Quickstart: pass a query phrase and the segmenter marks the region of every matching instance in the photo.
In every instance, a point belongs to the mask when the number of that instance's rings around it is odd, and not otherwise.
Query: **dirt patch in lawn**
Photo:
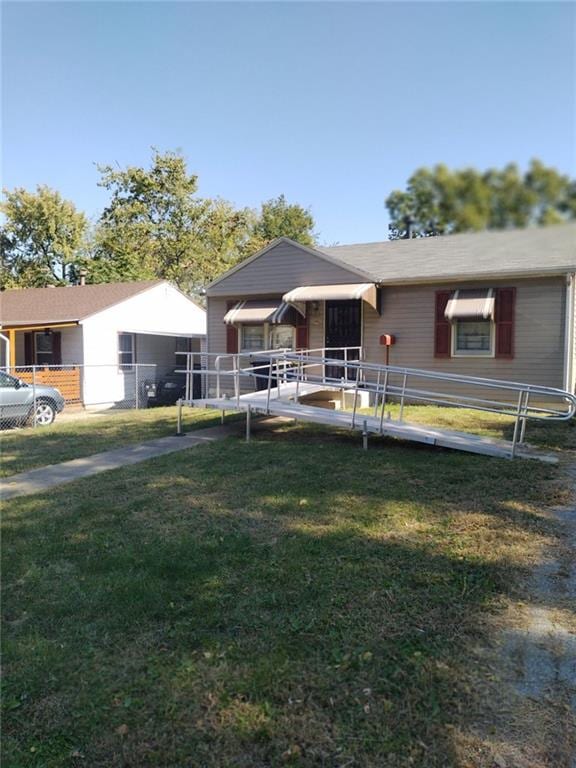
[[[510,600],[505,610],[489,619],[488,642],[476,648],[475,703],[471,711],[469,730],[460,732],[457,739],[462,759],[482,768],[573,768],[576,763],[576,616],[573,609],[576,604],[576,464],[569,462],[563,468],[566,483],[571,492],[568,502],[545,510],[557,531],[533,565],[515,600]]]

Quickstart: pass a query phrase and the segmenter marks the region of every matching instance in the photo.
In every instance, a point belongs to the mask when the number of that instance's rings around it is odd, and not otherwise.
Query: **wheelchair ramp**
[[[513,453],[512,442],[494,439],[479,435],[439,428],[421,424],[385,419],[381,426],[379,418],[357,414],[353,424],[353,414],[346,411],[335,411],[286,399],[271,398],[268,407],[266,401],[266,392],[240,396],[239,403],[222,399],[209,399],[194,401],[194,405],[226,411],[250,411],[254,414],[282,417],[354,431],[360,434],[380,435],[392,438],[489,456],[511,459],[514,455],[529,458],[539,458],[546,461],[552,461],[552,457],[519,448]],[[317,386],[310,394],[327,390]]]
[[[366,447],[368,435],[380,435],[402,440],[500,458],[526,457],[555,462],[555,458],[523,445],[527,421],[567,421],[576,414],[576,396],[563,390],[513,382],[368,363],[358,359],[358,349],[353,347],[356,357],[350,360],[348,347],[336,350],[318,350],[257,352],[253,355],[229,354],[216,356],[214,369],[205,368],[206,384],[204,391],[209,391],[209,375],[215,382],[216,397],[187,398],[184,404],[228,411],[243,411],[247,413],[247,429],[249,434],[251,414],[281,417],[354,431],[363,435]],[[458,431],[403,420],[404,406],[411,403],[455,407],[513,417],[513,435],[510,441],[495,439],[469,432]],[[342,411],[325,407],[333,397],[344,406]],[[390,416],[389,403],[399,404],[399,416],[393,420]],[[190,363],[188,373],[194,373]]]

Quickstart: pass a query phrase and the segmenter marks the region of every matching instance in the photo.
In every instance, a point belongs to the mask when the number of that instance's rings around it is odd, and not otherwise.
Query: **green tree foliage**
[[[101,177],[99,184],[111,193],[111,200],[101,215],[96,232],[96,254],[89,276],[94,281],[126,280],[160,278],[172,280],[185,289],[192,290],[199,276],[210,272],[210,265],[203,263],[205,252],[200,245],[204,223],[209,213],[210,203],[197,197],[197,177],[187,172],[184,158],[176,153],[160,153],[155,150],[150,169],[132,166],[120,170],[111,166],[99,166]]]
[[[87,221],[83,213],[77,211],[72,202],[63,199],[59,193],[45,186],[38,186],[35,193],[19,188],[10,191],[4,190],[4,200],[0,206],[5,220],[0,232],[1,265],[0,278],[2,286],[41,287],[49,285],[60,285],[75,279],[75,271],[83,256]]]
[[[95,241],[95,257],[89,269],[90,281],[101,281],[164,278],[175,282],[184,290],[194,293],[243,258],[252,254],[275,238],[284,235],[309,245],[315,242],[313,232],[314,222],[311,214],[299,205],[288,204],[283,195],[263,204],[260,213],[245,209],[237,210],[225,200],[201,198],[197,194],[197,177],[188,173],[185,160],[179,153],[154,151],[151,168],[130,167],[120,170],[107,165],[99,168],[102,176],[100,184],[111,193],[111,201],[102,214],[97,227]]]
[[[281,210],[272,209],[271,204],[264,204],[263,209],[267,216],[265,226],[254,212],[248,209],[237,210],[226,200],[202,198],[197,195],[197,176],[188,173],[185,160],[179,153],[154,151],[150,170],[134,166],[119,170],[110,166],[99,167],[102,177],[100,184],[111,193],[111,200],[99,220],[95,240],[95,257],[90,267],[90,281],[100,281],[163,278],[176,282],[182,289],[194,293],[224,271],[267,242],[267,233],[283,228],[302,236],[304,226],[310,226],[307,220],[299,224],[296,214],[303,210],[296,206],[288,206],[284,200],[273,201]],[[271,221],[274,212],[278,221]]]
[[[43,285],[76,282],[79,268],[86,269],[88,282],[93,283],[163,278],[174,282],[185,291],[198,294],[201,288],[240,260],[252,254],[277,237],[286,236],[308,245],[315,244],[314,221],[310,212],[296,204],[289,204],[283,195],[264,203],[259,212],[248,209],[237,209],[225,200],[205,198],[198,196],[198,178],[188,172],[185,159],[178,153],[153,151],[150,168],[99,166],[101,177],[99,184],[109,192],[110,199],[94,227],[89,231],[85,217],[55,192],[41,186],[35,195],[19,190],[6,194],[5,212],[6,226],[0,231],[2,252],[2,280],[4,285]]]
[[[284,194],[263,203],[259,214],[253,226],[247,248],[249,253],[254,253],[276,238],[284,236],[308,246],[315,246],[317,238],[314,232],[315,222],[310,211],[297,204],[289,204],[286,200]]]
[[[552,168],[547,167],[537,160],[533,160],[528,170],[522,175],[515,164],[510,164],[502,169],[489,169],[483,173],[471,168],[452,171],[442,164],[431,169],[419,168],[409,179],[405,191],[395,190],[385,199],[390,217],[390,239],[404,238],[410,235],[420,237],[454,233],[527,226],[535,224],[546,225],[576,218],[576,182]]]

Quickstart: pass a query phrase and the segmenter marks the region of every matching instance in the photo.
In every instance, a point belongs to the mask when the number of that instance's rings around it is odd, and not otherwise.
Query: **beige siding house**
[[[290,346],[295,349],[356,348],[364,361],[529,383],[575,390],[575,310],[576,224],[566,224],[551,227],[330,247],[309,248],[282,237],[219,278],[207,288],[207,343],[209,353],[255,353],[259,350]],[[383,336],[393,343],[386,348]]]

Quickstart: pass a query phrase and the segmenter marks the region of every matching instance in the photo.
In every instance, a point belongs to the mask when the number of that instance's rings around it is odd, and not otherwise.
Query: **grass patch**
[[[35,468],[86,456],[106,450],[174,434],[176,422],[176,412],[174,406],[136,411],[117,412],[70,421],[58,421],[46,428],[7,430],[0,432],[0,478]],[[513,420],[509,417],[461,409],[432,406],[405,406],[404,420],[475,433],[508,440],[512,438]],[[527,442],[548,450],[576,450],[576,423],[528,423]],[[184,410],[184,429],[188,430],[220,424],[220,412],[208,409],[188,409]],[[391,418],[398,418],[399,406],[390,403]],[[228,414],[227,420],[245,417]],[[372,415],[372,408],[358,411]]]
[[[93,768],[167,766],[263,768],[271,766],[393,768],[475,765],[472,755],[463,755],[456,738],[472,696],[469,647],[482,638],[487,614],[501,606],[544,544],[557,534],[554,524],[541,509],[557,492],[557,469],[537,462],[512,462],[375,440],[368,454],[359,450],[358,437],[289,425],[259,434],[249,445],[234,438],[80,481],[46,494],[14,500],[4,506],[4,766],[30,768],[89,765]]]
[[[473,433],[499,439],[512,440],[515,420],[511,417],[466,409],[424,405],[405,405],[402,419],[409,422],[413,422]],[[526,442],[537,447],[548,450],[576,450],[576,420],[567,422],[537,421],[527,421]],[[392,418],[398,419],[400,408],[398,404],[390,403],[387,408],[391,413]],[[375,410],[371,409],[359,409],[359,413],[373,415]]]
[[[105,415],[89,416],[72,421],[56,421],[50,427],[43,427],[5,430],[0,433],[0,478],[35,468],[86,456],[102,451],[174,434],[176,427],[176,410],[173,406],[133,411],[111,412]],[[185,430],[211,426],[220,423],[220,413],[212,410],[187,408],[183,410]]]

